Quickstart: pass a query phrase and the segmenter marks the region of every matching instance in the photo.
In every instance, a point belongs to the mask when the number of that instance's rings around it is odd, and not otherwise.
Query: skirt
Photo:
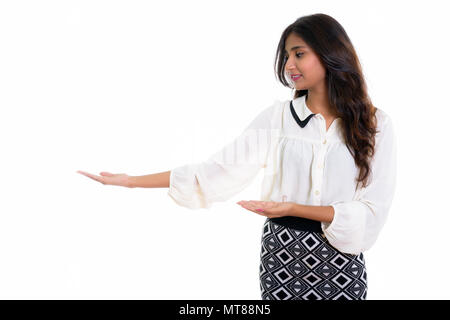
[[[296,217],[284,217],[280,218],[267,218],[264,224],[261,244],[260,263],[260,287],[262,300],[336,300],[340,299],[351,300],[365,300],[367,295],[367,277],[363,253],[356,255],[340,252],[330,244],[320,229],[320,222]]]

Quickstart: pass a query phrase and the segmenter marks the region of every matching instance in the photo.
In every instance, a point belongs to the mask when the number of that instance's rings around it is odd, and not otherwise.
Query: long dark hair
[[[302,38],[312,49],[319,58],[326,69],[326,85],[328,92],[329,103],[334,112],[341,117],[346,145],[352,155],[359,170],[359,176],[356,181],[364,187],[368,185],[368,179],[371,172],[370,161],[374,154],[375,136],[377,132],[377,120],[375,114],[377,108],[373,106],[367,93],[367,88],[360,63],[355,50],[344,28],[333,18],[325,14],[313,14],[307,16],[303,16],[299,18],[285,29],[278,44],[275,61],[275,71],[277,79],[285,86],[292,88],[285,76],[285,46],[287,37],[292,33]],[[294,99],[306,95],[309,90],[295,90]]]

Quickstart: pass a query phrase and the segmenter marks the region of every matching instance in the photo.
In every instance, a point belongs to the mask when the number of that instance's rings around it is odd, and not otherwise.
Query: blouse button
[[[316,195],[319,195],[320,193],[317,189],[315,192]]]

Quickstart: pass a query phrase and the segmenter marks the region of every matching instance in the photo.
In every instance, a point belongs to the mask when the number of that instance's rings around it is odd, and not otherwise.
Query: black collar
[[[299,124],[301,128],[304,128],[307,124],[309,121],[315,114],[311,114],[303,120],[300,120],[300,119],[294,109],[293,104],[291,99],[290,104],[290,108],[292,115],[297,123]]]

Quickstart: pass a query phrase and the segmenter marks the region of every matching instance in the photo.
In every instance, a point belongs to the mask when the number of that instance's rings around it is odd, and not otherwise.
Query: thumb
[[[104,176],[108,176],[109,177],[114,176],[114,174],[107,172],[100,172],[100,175]]]

